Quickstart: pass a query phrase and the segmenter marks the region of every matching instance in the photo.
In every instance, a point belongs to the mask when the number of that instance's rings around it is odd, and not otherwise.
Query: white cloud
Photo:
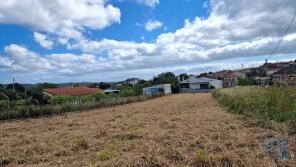
[[[21,2],[18,0],[0,0],[0,23],[9,24],[13,24],[31,27],[40,31],[52,33],[62,37],[73,38],[77,39],[81,38],[83,30],[87,27],[93,29],[102,29],[114,23],[120,23],[120,19],[121,15],[119,8],[113,6],[105,3],[105,0],[70,0],[72,1],[58,0],[43,1],[37,0],[22,0]]]
[[[152,31],[159,28],[163,26],[163,23],[157,20],[150,20],[146,22],[145,25],[145,29],[148,31]]]
[[[263,0],[255,4],[250,0],[241,1],[221,0],[213,0],[210,2],[212,10],[209,17],[205,19],[197,17],[193,20],[186,20],[183,28],[181,28],[174,32],[170,32],[159,35],[154,43],[140,43],[124,41],[119,41],[108,39],[104,39],[100,41],[94,41],[84,40],[70,47],[80,49],[87,53],[94,53],[99,55],[103,53],[111,59],[115,59],[128,69],[135,68],[155,68],[159,67],[184,65],[193,63],[197,64],[216,60],[229,59],[238,57],[257,56],[268,55],[279,40],[283,32],[293,16],[296,6],[296,1],[288,0],[276,1],[278,0]],[[285,38],[278,52],[280,54],[291,54],[296,52],[296,48],[292,46],[296,44],[296,39],[294,33],[296,33],[296,29],[291,28],[291,34]]]
[[[148,6],[150,7],[154,7],[153,8],[160,3],[159,0],[136,0],[137,2]]]
[[[50,70],[51,66],[47,59],[42,57],[38,54],[29,50],[25,47],[13,44],[10,45],[4,48],[4,50],[8,57],[4,57],[7,61],[12,63],[6,64],[8,72],[9,71],[24,72],[39,71],[43,71]]]
[[[158,73],[164,70],[175,70],[185,67],[192,66],[206,71],[210,68],[202,65],[216,61],[241,57],[262,56],[270,54],[272,50],[281,37],[296,10],[296,1],[292,0],[262,0],[255,3],[251,0],[238,1],[228,0],[211,0],[210,5],[211,11],[209,17],[204,19],[197,17],[193,20],[186,20],[183,27],[173,32],[164,33],[158,36],[155,41],[151,43],[143,42],[120,41],[109,39],[105,39],[98,41],[93,41],[82,38],[73,43],[67,45],[69,49],[80,49],[84,54],[79,55],[68,53],[62,54],[40,55],[25,48],[17,45],[9,46],[6,48],[14,48],[14,52],[5,49],[5,57],[0,57],[0,69],[8,69],[12,71],[29,69],[29,64],[32,63],[36,69],[47,71],[53,70],[57,73],[70,75],[87,74],[99,74],[109,72],[124,73],[128,75],[133,71],[144,71],[147,73]],[[284,39],[277,53],[283,55],[296,54],[296,31],[294,22],[289,33]],[[68,38],[62,38],[61,42],[66,43]],[[15,57],[21,54],[22,59]],[[39,63],[44,64],[48,66],[41,66]]]
[[[35,34],[33,34],[35,42],[36,42],[41,46],[46,49],[52,49],[53,43],[54,45],[53,41],[52,41],[48,39],[47,39],[46,35],[36,32],[33,33]]]

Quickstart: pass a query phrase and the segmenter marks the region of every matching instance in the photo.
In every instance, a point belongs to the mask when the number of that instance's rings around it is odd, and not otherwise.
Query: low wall
[[[213,92],[214,89],[187,89],[181,88],[180,91],[180,93],[206,93]]]

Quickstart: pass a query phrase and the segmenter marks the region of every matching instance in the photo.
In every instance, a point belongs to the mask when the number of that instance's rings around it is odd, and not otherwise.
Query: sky
[[[282,39],[282,43],[276,52],[268,61],[272,62],[296,60],[296,21],[292,24],[288,34],[284,37],[284,33],[296,12],[296,0],[290,0],[199,0],[54,0],[47,1],[33,0],[10,0],[0,0],[0,83],[10,83],[14,77],[18,83],[32,83],[51,82],[55,83],[74,82],[85,82],[120,81],[132,77],[137,77],[145,79],[150,79],[158,74],[169,71],[178,74],[183,73],[198,74],[203,72],[227,69],[240,69],[242,64],[246,67],[252,67],[260,65],[268,58],[278,42]]]

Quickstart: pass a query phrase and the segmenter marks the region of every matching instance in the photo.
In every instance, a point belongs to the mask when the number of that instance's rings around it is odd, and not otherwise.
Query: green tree
[[[98,88],[105,90],[103,89],[107,89],[111,87],[112,86],[108,83],[102,82],[98,83],[94,83],[88,86],[91,88],[95,88],[100,87]]]
[[[189,79],[189,75],[188,77],[187,73],[182,73],[184,74],[180,74],[179,77],[181,81]]]
[[[5,89],[4,94],[9,97],[10,100],[18,100],[23,98],[17,93],[17,91],[10,89],[7,90],[6,91]]]
[[[15,83],[13,84],[9,84],[7,85],[7,89],[13,90],[14,87],[14,90],[18,92],[25,93],[26,92],[26,88],[20,84],[19,83]]]
[[[174,73],[170,72],[166,72],[166,73],[159,74],[158,76],[153,78],[152,83],[155,84],[171,84],[172,86],[172,92],[174,93],[178,93],[180,89],[180,85],[178,80],[176,76],[175,77]]]
[[[43,84],[39,84],[38,83],[37,88],[43,90],[44,89],[55,88],[59,87],[55,84],[51,83],[41,83]]]
[[[255,85],[256,83],[256,82],[253,78],[249,77],[239,77],[237,81],[237,84],[240,86],[244,86]]]
[[[49,101],[48,97],[44,96],[43,93],[43,89],[55,88],[59,87],[55,84],[49,83],[43,83],[41,84],[37,84],[37,86],[31,89],[32,103],[36,104],[37,102],[35,101],[38,101],[40,105],[43,105],[48,103]]]

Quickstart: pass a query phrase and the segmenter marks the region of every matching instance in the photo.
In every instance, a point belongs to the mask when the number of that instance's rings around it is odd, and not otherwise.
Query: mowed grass
[[[113,107],[97,109],[79,113],[68,113],[48,118],[44,118],[21,120],[0,123],[0,166],[57,166],[74,167],[78,166],[119,167],[182,167],[187,166],[191,167],[208,166],[220,167],[237,166],[295,166],[296,162],[292,159],[285,161],[276,161],[267,155],[262,148],[262,142],[266,136],[279,136],[284,135],[282,132],[249,125],[240,116],[226,112],[221,108],[211,94],[181,94],[157,98],[150,100]],[[294,136],[289,136],[289,150],[295,153],[295,140]]]
[[[296,122],[296,88],[278,87],[274,87],[266,88],[251,86],[253,87],[240,87],[224,89],[216,90],[213,95],[219,103],[226,107],[229,111],[234,113],[243,114],[253,119],[264,122],[271,121],[279,123],[282,122]]]

